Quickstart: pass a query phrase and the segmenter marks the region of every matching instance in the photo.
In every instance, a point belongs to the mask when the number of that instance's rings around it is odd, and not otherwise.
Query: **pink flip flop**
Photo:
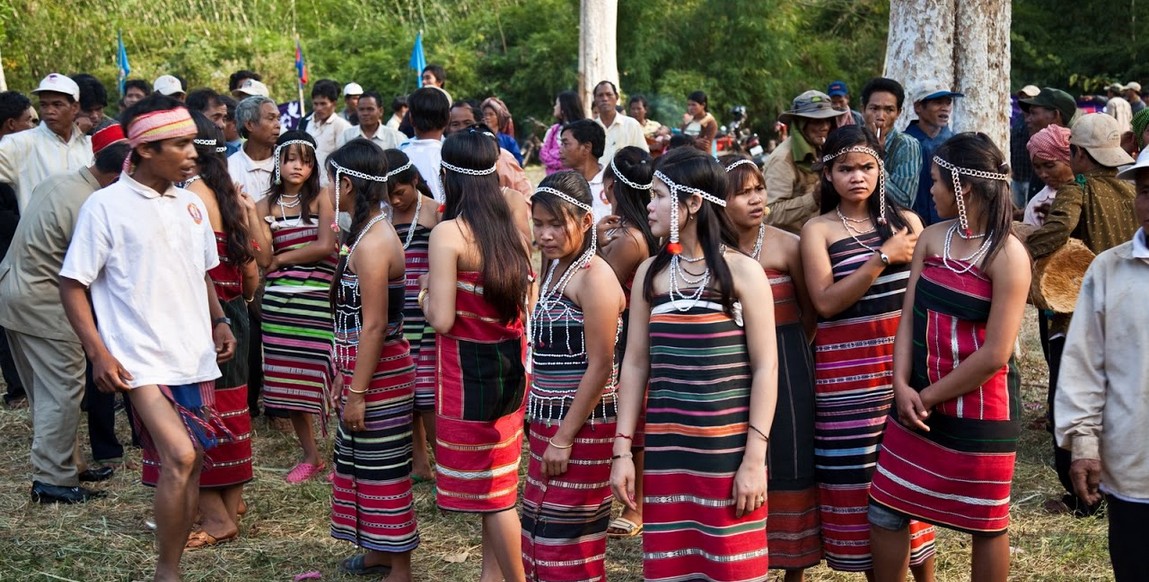
[[[285,476],[285,481],[291,484],[298,484],[313,478],[321,473],[325,468],[323,464],[317,465],[306,463],[300,463],[291,469]]]

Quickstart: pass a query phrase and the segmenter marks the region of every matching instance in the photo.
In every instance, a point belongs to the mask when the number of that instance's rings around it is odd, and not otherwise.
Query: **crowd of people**
[[[1093,516],[1107,499],[1112,564],[1118,581],[1146,580],[1135,528],[1149,512],[1149,464],[1143,462],[1149,419],[1149,369],[1135,351],[1148,336],[1135,296],[1149,278],[1149,161],[1144,104],[1130,95],[1102,113],[1081,113],[1065,91],[1027,87],[1018,96],[1028,137],[1021,146],[1034,174],[1018,187],[1016,143],[1007,153],[982,132],[955,133],[948,127],[959,92],[934,82],[911,82],[912,123],[896,128],[908,94],[898,80],[877,77],[864,84],[857,113],[843,81],[798,95],[781,118],[789,134],[760,166],[745,154],[716,155],[718,124],[702,91],[691,93],[677,133],[648,118],[649,102],[633,95],[622,112],[619,87],[607,80],[596,85],[591,118],[575,92],[559,92],[540,156],[547,175],[536,187],[527,179],[510,109],[501,99],[454,100],[444,87],[446,71],[432,64],[423,73],[424,87],[390,101],[358,84],[319,80],[311,89],[312,114],[286,132],[266,84],[251,70],[232,74],[227,95],[207,88],[189,91],[176,75],[125,83],[118,120],[104,116],[108,93],[93,76],[51,74],[33,91],[39,110],[20,92],[0,93],[0,172],[12,238],[0,268],[0,315],[11,400],[22,385],[32,414],[32,501],[77,504],[103,495],[89,483],[111,478],[124,450],[115,435],[116,393],[123,393],[143,455],[141,481],[155,488],[156,580],[178,580],[184,550],[236,539],[252,472],[252,417],[263,414],[289,424],[299,443],[299,462],[283,471],[288,484],[325,479],[331,486],[330,534],[363,550],[339,562],[346,573],[409,581],[420,537],[412,483],[433,480],[438,509],[476,515],[482,526],[481,580],[605,580],[607,538],[642,537],[643,577],[650,580],[765,580],[773,568],[792,581],[817,564],[882,580],[934,580],[935,525],[970,534],[972,580],[1007,580],[1010,570],[1010,492],[1021,425],[1020,373],[1013,359],[1037,260],[1057,254],[1075,239],[1097,255],[1082,282],[1076,312],[1038,310],[1050,375],[1047,423],[1065,496],[1047,504],[1050,511]],[[76,434],[85,397],[93,464],[84,463]]]

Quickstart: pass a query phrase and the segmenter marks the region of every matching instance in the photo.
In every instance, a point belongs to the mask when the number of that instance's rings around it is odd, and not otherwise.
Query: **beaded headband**
[[[567,194],[556,189],[544,186],[540,186],[535,189],[535,194],[541,193],[545,193],[553,195],[587,212],[593,212],[593,208],[589,204],[582,202],[575,198]]]
[[[705,200],[724,208],[726,207],[726,202],[700,189],[677,184],[660,171],[655,171],[653,176],[663,182],[669,189],[671,198],[670,205],[670,236],[666,247],[668,252],[673,255],[679,255],[682,251],[682,247],[679,241],[679,229],[678,225],[679,203],[676,192],[681,190],[691,194],[698,194]]]
[[[726,201],[711,194],[703,190],[678,184],[669,179],[665,174],[660,171],[654,171],[654,176],[666,184],[672,196],[676,196],[676,191],[680,190],[692,194],[696,194],[700,196],[705,200],[724,208],[726,207]]]
[[[742,165],[753,165],[757,170],[757,164],[751,160],[743,158],[735,161],[729,165],[725,167],[725,171],[728,173],[734,169]]]
[[[395,169],[389,171],[384,175],[385,180],[384,181],[403,172],[412,167],[413,163],[409,160],[406,164]]]
[[[198,139],[193,139],[193,143],[197,145],[208,146],[214,146],[218,143],[216,139],[202,139],[196,138]]]
[[[218,153],[224,153],[228,150],[226,146],[219,146],[215,148],[215,152]]]
[[[950,171],[955,199],[958,209],[958,218],[963,238],[970,238],[973,234],[969,224],[959,176],[964,174],[970,177],[1008,182],[1011,178],[1009,174],[996,173],[960,167],[945,160],[936,154],[932,159],[935,164]]]
[[[848,153],[860,153],[872,156],[877,161],[879,168],[879,177],[878,182],[880,210],[879,211],[878,224],[883,225],[887,224],[886,211],[886,172],[883,160],[878,152],[872,148],[862,145],[855,145],[849,147],[843,148],[832,154],[823,156],[822,163],[826,164],[838,157]]]
[[[629,187],[638,190],[651,190],[654,183],[639,184],[627,178],[618,168],[613,157],[610,162],[610,167],[614,176]]]
[[[497,172],[497,166],[493,166],[489,168],[481,170],[460,167],[441,160],[441,168],[460,174],[475,176],[482,176],[491,174]]]
[[[336,214],[336,219],[331,223],[330,227],[332,231],[337,233],[341,231],[338,222],[339,203],[340,193],[340,175],[343,174],[364,180],[382,183],[387,183],[387,175],[381,176],[376,176],[350,169],[341,166],[333,160],[329,159],[327,161],[334,170],[333,174],[334,202]],[[278,154],[276,158],[278,161]]]
[[[274,161],[274,184],[281,184],[280,163],[280,154],[283,149],[292,145],[305,145],[311,147],[314,153],[315,146],[313,143],[305,140],[290,140],[276,146],[273,153]],[[214,141],[213,144],[204,144],[207,145],[214,145]]]

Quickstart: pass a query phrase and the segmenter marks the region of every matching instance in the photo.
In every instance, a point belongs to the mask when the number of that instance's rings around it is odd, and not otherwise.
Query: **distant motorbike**
[[[742,105],[736,105],[730,111],[730,125],[721,127],[717,139],[717,148],[720,153],[740,153],[748,155],[759,167],[763,166],[765,159],[765,152],[760,142],[758,134],[751,131],[747,126],[747,116],[746,107]]]

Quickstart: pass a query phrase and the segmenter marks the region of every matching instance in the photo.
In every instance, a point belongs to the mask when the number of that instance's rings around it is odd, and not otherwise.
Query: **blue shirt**
[[[932,184],[931,173],[932,159],[938,147],[955,134],[948,126],[943,127],[935,137],[931,138],[919,127],[918,120],[913,120],[904,133],[917,139],[920,146],[922,163],[917,193],[912,208],[923,221],[925,227],[941,220],[937,212],[934,200],[930,194],[930,189]]]
[[[499,132],[497,138],[501,148],[506,150],[514,156],[521,166],[523,165],[523,159],[521,151],[517,142],[513,136]]]

